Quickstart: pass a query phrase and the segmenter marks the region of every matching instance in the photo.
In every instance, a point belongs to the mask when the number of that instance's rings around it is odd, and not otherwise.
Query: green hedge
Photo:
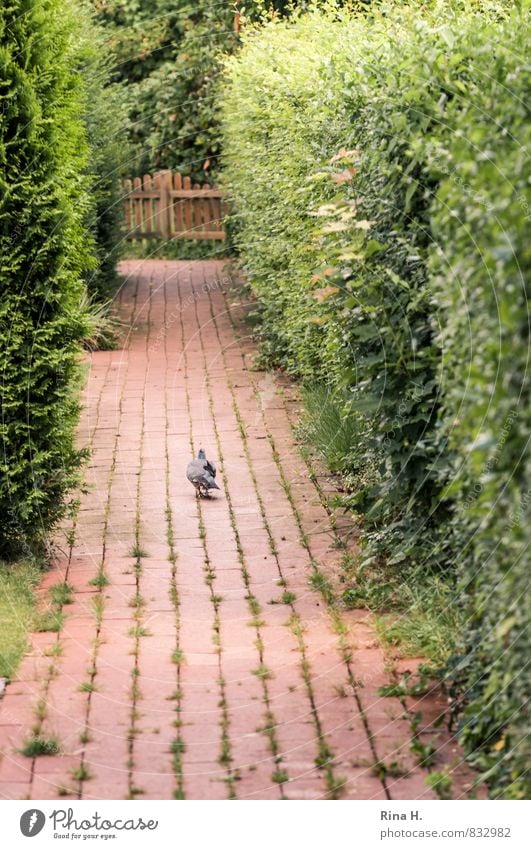
[[[0,556],[8,557],[42,547],[49,529],[65,511],[64,494],[74,485],[83,453],[75,448],[73,436],[78,410],[75,390],[78,381],[80,341],[86,331],[85,319],[79,307],[84,292],[83,275],[93,268],[92,241],[85,228],[91,209],[87,171],[89,150],[83,121],[85,85],[77,67],[78,30],[69,5],[61,0],[8,0],[0,9],[0,383],[1,418],[0,501]]]
[[[233,29],[237,3],[205,0],[153,0],[143,3],[127,0],[91,0],[98,20],[107,34],[111,54],[114,58],[114,79],[122,85],[122,97],[129,116],[125,133],[131,148],[130,174],[140,175],[158,168],[176,169],[198,181],[217,178],[221,153],[218,104],[216,94],[224,54],[231,53],[239,46],[239,36]],[[307,0],[251,0],[238,5],[241,13],[252,18],[262,17],[269,8],[281,15],[289,15],[293,7],[306,8]]]
[[[128,130],[128,116],[121,85],[111,81],[114,58],[108,49],[103,28],[99,26],[91,13],[86,0],[77,0],[80,5],[78,11],[80,27],[78,53],[78,66],[84,82],[84,110],[83,121],[86,127],[90,153],[88,172],[90,179],[91,211],[87,225],[93,235],[96,266],[86,277],[87,290],[99,300],[106,299],[115,292],[118,282],[116,266],[123,252],[122,225],[123,212],[121,178],[129,175],[129,158],[132,152],[127,140]]]
[[[261,307],[264,354],[310,382],[325,382],[354,435],[341,467],[359,477],[350,505],[364,515],[364,565],[385,560],[397,578],[422,581],[422,573],[457,576],[465,633],[445,671],[461,711],[461,737],[471,757],[491,783],[492,794],[519,797],[525,794],[526,721],[522,708],[528,695],[523,624],[529,606],[522,594],[529,565],[524,533],[529,506],[529,469],[521,459],[529,432],[529,402],[525,368],[529,340],[523,270],[530,258],[522,234],[529,215],[528,166],[522,151],[528,138],[523,102],[530,71],[525,63],[528,4],[438,2],[428,5],[386,3],[357,16],[334,11],[303,16],[291,23],[273,21],[260,31],[247,33],[242,53],[228,62],[223,108],[226,177],[233,195],[235,241]]]

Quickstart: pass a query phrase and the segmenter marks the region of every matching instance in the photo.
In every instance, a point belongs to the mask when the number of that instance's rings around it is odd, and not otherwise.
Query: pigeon
[[[220,489],[214,479],[216,475],[216,468],[214,462],[206,460],[206,455],[203,449],[199,449],[197,458],[193,460],[188,464],[186,472],[187,478],[194,486],[196,490],[196,496],[208,496],[211,489]]]

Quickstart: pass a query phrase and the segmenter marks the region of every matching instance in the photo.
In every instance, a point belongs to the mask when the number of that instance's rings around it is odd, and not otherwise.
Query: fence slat
[[[173,234],[178,236],[182,233],[183,227],[183,203],[179,198],[178,192],[182,189],[182,178],[179,172],[173,174],[173,184],[174,188],[172,192],[172,200],[174,212],[174,225]]]
[[[191,203],[184,203],[184,209],[185,229],[188,234],[194,233],[193,226],[193,211]],[[186,176],[183,179],[183,184],[184,190],[191,191],[191,181],[190,177]]]
[[[134,204],[134,226],[135,230],[141,231],[143,230],[142,211],[142,200],[136,200]],[[136,193],[142,189],[142,181],[140,177],[135,177],[133,181],[133,186]]]
[[[143,176],[143,186],[144,196],[141,201],[143,208],[143,218],[145,229],[150,233],[154,228],[153,214],[154,212],[154,203],[152,197],[151,198],[152,180],[151,175],[148,174]]]
[[[207,196],[208,186],[204,185],[202,193],[202,206],[204,227],[204,231],[207,232],[211,229],[213,229],[212,225],[211,205],[211,201]]]
[[[123,221],[126,237],[128,237],[132,229],[132,202],[130,199],[130,195],[132,191],[132,181],[126,178],[123,182],[124,210]]]

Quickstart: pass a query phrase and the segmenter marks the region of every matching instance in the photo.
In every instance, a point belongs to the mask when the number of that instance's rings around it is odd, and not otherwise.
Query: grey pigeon
[[[207,460],[204,450],[200,448],[197,458],[193,460],[188,464],[186,473],[188,479],[195,487],[197,496],[208,496],[211,489],[220,489],[214,480],[216,473],[216,468],[213,462]]]

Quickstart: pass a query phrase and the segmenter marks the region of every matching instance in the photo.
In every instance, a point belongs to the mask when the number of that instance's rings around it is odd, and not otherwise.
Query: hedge
[[[105,300],[115,292],[118,282],[116,266],[123,252],[122,216],[123,212],[121,178],[129,175],[129,159],[132,152],[127,140],[128,132],[128,118],[121,85],[111,79],[114,59],[107,46],[103,28],[98,25],[87,4],[87,0],[77,0],[80,6],[77,10],[80,25],[77,52],[78,67],[84,81],[84,107],[83,122],[86,128],[90,152],[88,171],[90,178],[91,211],[87,225],[92,234],[97,265],[86,277],[88,292],[98,300]]]
[[[131,150],[130,174],[139,175],[161,168],[176,169],[200,182],[216,179],[221,151],[217,91],[223,56],[236,50],[240,39],[234,25],[237,8],[250,18],[261,18],[269,8],[281,15],[289,15],[293,7],[304,8],[309,4],[303,0],[253,0],[244,4],[206,0],[151,0],[147,3],[112,0],[103,3],[92,0],[99,23],[107,34],[110,52],[114,59],[114,78],[122,87],[122,97],[128,113],[126,134]]]
[[[525,531],[530,499],[529,464],[522,460],[530,428],[526,361],[529,339],[524,271],[530,259],[522,234],[529,215],[529,167],[523,152],[529,133],[523,102],[530,71],[524,60],[528,37],[528,4],[437,2],[429,4],[384,3],[359,14],[314,11],[289,23],[273,19],[263,30],[247,29],[242,52],[228,61],[223,99],[223,133],[226,180],[232,194],[234,239],[261,309],[264,356],[311,383],[325,383],[353,435],[341,468],[358,476],[349,504],[363,516],[363,564],[385,561],[395,574],[395,584],[435,573],[457,581],[464,626],[444,672],[460,713],[460,738],[496,797],[519,798],[530,790],[525,775],[528,683],[524,624],[530,608],[523,592],[529,568]]]
[[[0,465],[0,557],[12,557],[21,552],[27,554],[43,549],[48,531],[66,511],[65,493],[73,487],[84,452],[76,449],[73,436],[78,412],[76,389],[79,379],[79,352],[87,321],[79,307],[84,291],[83,275],[95,266],[92,241],[85,228],[91,209],[88,169],[89,146],[83,121],[85,84],[79,70],[76,50],[79,34],[70,6],[63,0],[9,0],[0,8],[0,299],[1,452]]]

